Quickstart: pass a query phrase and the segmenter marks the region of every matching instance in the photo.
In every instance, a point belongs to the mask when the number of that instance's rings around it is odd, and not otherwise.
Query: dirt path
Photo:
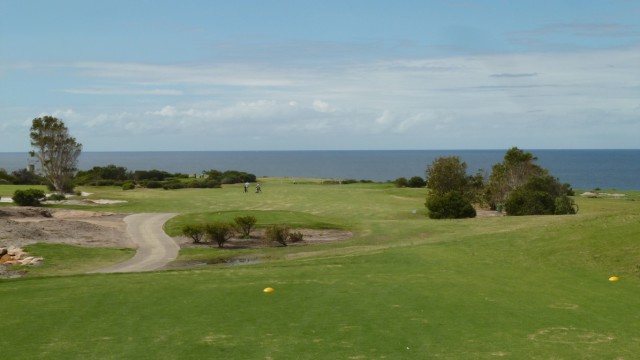
[[[136,272],[157,270],[176,258],[180,247],[168,236],[163,232],[163,224],[171,218],[177,215],[172,213],[165,214],[147,213],[128,215],[124,220],[127,225],[127,232],[138,248],[134,257],[122,263],[103,269],[93,272],[100,273],[127,272]]]

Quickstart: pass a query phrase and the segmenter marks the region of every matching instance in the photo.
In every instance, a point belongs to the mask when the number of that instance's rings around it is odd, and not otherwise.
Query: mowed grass
[[[88,189],[94,198],[127,199],[128,204],[108,206],[104,210],[124,212],[176,212],[181,214],[166,225],[170,234],[188,221],[228,220],[239,214],[254,214],[263,225],[291,221],[300,226],[336,227],[353,230],[354,238],[326,245],[261,249],[243,252],[263,255],[268,261],[246,266],[209,266],[173,271],[133,274],[105,274],[26,278],[0,281],[0,302],[5,314],[0,332],[0,347],[7,358],[94,359],[430,359],[634,359],[640,351],[639,323],[640,255],[637,246],[640,230],[640,199],[635,191],[625,199],[577,199],[581,210],[576,216],[491,217],[462,220],[431,221],[424,216],[424,189],[397,189],[385,184],[321,185],[311,181],[297,185],[286,179],[264,179],[262,194],[244,194],[241,187],[185,191]],[[198,256],[206,257],[230,250],[201,249]],[[268,285],[276,290],[269,294],[262,291]],[[618,282],[607,281],[613,275],[621,276]]]

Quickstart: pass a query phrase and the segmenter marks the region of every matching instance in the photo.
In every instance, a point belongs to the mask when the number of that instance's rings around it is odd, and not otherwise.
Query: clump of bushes
[[[16,190],[12,199],[17,205],[22,206],[37,206],[41,205],[40,201],[46,197],[44,191],[37,189],[27,189],[25,190]]]
[[[204,242],[216,243],[220,249],[237,233],[242,235],[245,238],[249,238],[252,231],[255,227],[257,220],[254,216],[248,215],[246,216],[241,216],[234,218],[234,223],[221,222],[217,222],[206,224],[188,224],[183,226],[181,230],[182,234],[192,239],[194,244],[200,244]],[[289,243],[298,243],[304,241],[304,236],[300,231],[291,232],[288,226],[280,224],[270,226],[266,230],[263,240],[268,243],[275,242],[285,246]]]

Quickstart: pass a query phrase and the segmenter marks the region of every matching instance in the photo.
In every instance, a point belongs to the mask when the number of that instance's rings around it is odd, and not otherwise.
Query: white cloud
[[[335,111],[327,102],[320,100],[314,100],[312,105],[314,110],[318,112],[325,113],[329,113]]]
[[[104,96],[108,95],[123,96],[131,95],[135,96],[148,95],[171,96],[176,96],[183,95],[183,91],[168,89],[145,89],[123,88],[70,88],[68,89],[60,89],[61,92],[72,94],[87,95],[97,95]]]
[[[84,88],[102,104],[97,109],[85,104],[48,112],[69,121],[83,132],[81,140],[87,144],[105,134],[129,138],[136,134],[146,135],[138,138],[141,147],[159,137],[170,138],[176,149],[191,148],[194,142],[209,143],[211,147],[225,149],[247,139],[263,139],[259,146],[280,146],[283,142],[270,144],[267,140],[272,136],[295,139],[301,143],[329,144],[337,137],[346,137],[354,148],[374,148],[385,144],[372,140],[385,136],[404,136],[396,143],[399,148],[459,147],[453,141],[465,144],[467,138],[480,148],[513,146],[518,134],[528,134],[519,140],[552,147],[566,147],[561,136],[548,135],[551,130],[566,136],[571,130],[580,129],[576,134],[601,133],[604,126],[593,118],[602,117],[619,138],[611,141],[612,146],[640,147],[640,141],[630,135],[637,131],[638,95],[640,80],[640,47],[614,50],[448,57],[444,58],[402,59],[316,66],[262,66],[254,64],[213,64],[209,66],[100,63],[80,63],[72,67],[87,84],[67,88],[68,96],[79,95]],[[128,91],[139,91],[141,95],[186,95],[168,98],[152,96],[141,101],[138,97],[118,97]],[[28,128],[30,120],[19,126]]]

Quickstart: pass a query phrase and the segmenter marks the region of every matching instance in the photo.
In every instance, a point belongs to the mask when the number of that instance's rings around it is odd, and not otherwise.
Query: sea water
[[[364,151],[208,151],[186,152],[175,151],[167,152],[83,152],[79,159],[79,169],[87,170],[95,166],[115,165],[124,167],[131,171],[157,169],[172,173],[199,174],[212,169],[223,170],[238,170],[252,173],[258,176],[323,178],[386,181],[401,177],[424,176],[427,167],[434,159],[444,156],[457,156],[467,164],[468,174],[474,174],[481,169],[489,172],[494,164],[501,162],[507,150],[368,150]],[[640,190],[640,150],[527,150],[538,158],[538,164],[547,169],[562,182],[567,182],[577,189],[589,190],[594,189]],[[25,168],[30,160],[27,153],[0,153],[0,167],[10,171]]]

